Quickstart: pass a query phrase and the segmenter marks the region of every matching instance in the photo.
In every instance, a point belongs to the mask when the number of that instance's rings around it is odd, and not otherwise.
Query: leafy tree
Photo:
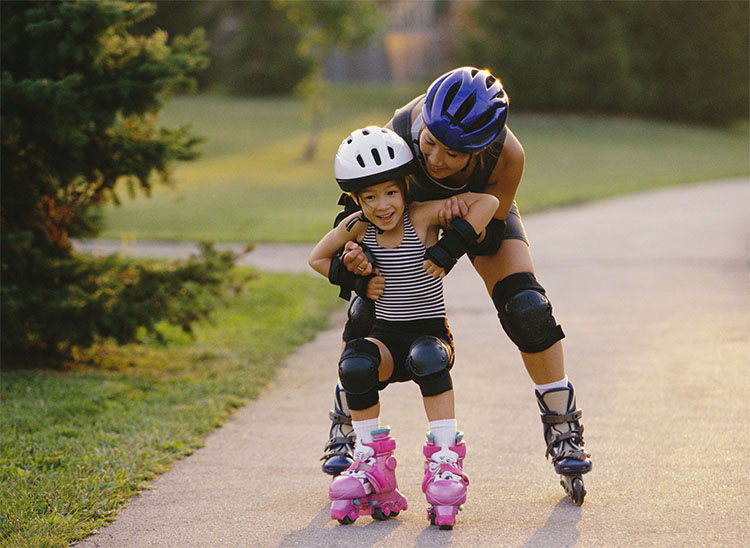
[[[311,120],[311,132],[303,159],[309,161],[313,159],[317,152],[319,136],[328,107],[327,97],[329,84],[323,74],[325,58],[335,48],[344,50],[365,44],[375,33],[384,16],[373,0],[352,0],[344,3],[339,0],[275,0],[277,5],[285,10],[290,21],[300,30],[300,40],[298,46],[300,54],[309,61],[310,69],[306,76],[300,80],[295,91],[307,99],[308,113]]]
[[[198,27],[203,28],[210,43],[204,53],[212,60],[209,68],[198,75],[198,81],[201,88],[214,88],[234,94],[267,95],[289,95],[300,79],[304,78],[309,70],[306,60],[296,50],[300,38],[298,28],[290,23],[285,12],[272,0],[197,2],[193,0],[156,0],[156,14],[135,27],[146,34],[157,28],[165,29],[171,34],[185,34]]]
[[[748,116],[750,69],[750,3],[738,1],[670,1],[630,2],[612,1],[590,2],[577,0],[542,2],[509,1],[500,3],[485,0],[477,4],[465,43],[468,62],[492,67],[503,79],[515,106],[531,109],[566,109],[643,114],[657,117],[708,123],[724,123]]]
[[[152,4],[135,2],[81,0],[70,2],[1,2],[2,106],[2,196],[0,207],[2,250],[2,353],[21,351],[66,352],[76,345],[87,345],[98,337],[115,337],[120,343],[133,340],[140,325],[151,331],[162,318],[189,330],[193,321],[208,312],[210,300],[220,292],[221,279],[230,267],[230,258],[205,249],[206,261],[194,260],[186,264],[138,266],[133,262],[116,258],[92,259],[74,253],[68,237],[96,234],[95,206],[108,201],[118,202],[117,183],[124,183],[129,192],[150,191],[154,174],[169,183],[169,166],[173,161],[194,159],[197,140],[185,127],[170,130],[158,126],[158,113],[171,93],[194,88],[193,74],[206,66],[205,43],[200,32],[168,39],[161,30],[146,36],[129,34],[130,27],[154,13]]]

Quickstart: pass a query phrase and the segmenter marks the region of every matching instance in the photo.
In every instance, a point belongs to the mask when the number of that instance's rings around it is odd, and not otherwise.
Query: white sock
[[[535,385],[535,390],[541,394],[543,394],[548,391],[553,389],[566,388],[568,387],[568,379],[567,374],[563,379],[551,383],[539,385]]]
[[[454,446],[456,442],[457,426],[457,422],[455,418],[453,419],[449,419],[430,421],[429,424],[430,432],[434,439],[435,445],[441,447],[449,447]]]
[[[357,443],[373,443],[373,438],[372,431],[380,429],[379,417],[358,421],[352,421],[352,426],[356,435]]]

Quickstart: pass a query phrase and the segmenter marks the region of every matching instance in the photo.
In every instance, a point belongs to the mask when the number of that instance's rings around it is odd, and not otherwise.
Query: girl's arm
[[[355,217],[359,217],[360,213],[356,212],[343,220],[333,229],[324,236],[313,249],[310,254],[308,260],[309,265],[317,272],[323,276],[328,277],[333,257],[350,241],[358,241],[363,235],[366,225],[365,223],[357,223],[348,231],[347,226]]]
[[[464,206],[459,216],[468,222],[479,236],[478,240],[481,240],[484,229],[496,213],[499,203],[498,198],[491,194],[466,192],[444,200],[435,200],[419,203],[414,203],[410,215],[415,216],[418,223],[423,226],[436,227],[441,226],[449,230],[450,221],[445,222],[444,213],[451,203],[459,203]],[[429,245],[429,241],[424,242]]]
[[[428,247],[425,255],[426,259],[423,266],[430,275],[437,277],[444,277],[466,251],[469,246],[482,237],[485,228],[497,210],[499,201],[494,195],[479,193],[464,193],[455,197],[465,206],[465,215],[461,218],[457,217],[452,220],[450,226],[445,232],[442,238],[434,245]],[[413,216],[420,225],[428,224],[430,229],[436,230],[441,224],[442,214],[447,200],[437,200],[420,204],[414,204]],[[426,245],[431,243],[429,237],[424,240]],[[429,234],[431,230],[427,230],[423,233]]]

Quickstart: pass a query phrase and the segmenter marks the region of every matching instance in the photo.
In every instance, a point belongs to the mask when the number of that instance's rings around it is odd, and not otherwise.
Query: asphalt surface
[[[328,482],[317,463],[326,437],[344,311],[335,313],[330,328],[289,358],[271,386],[207,439],[204,447],[178,463],[121,511],[115,522],[77,545],[81,548],[218,547],[399,547],[745,547],[750,537],[747,510],[750,505],[750,387],[747,370],[750,360],[750,180],[742,179],[662,190],[524,217],[538,275],[568,336],[564,341],[568,376],[575,383],[594,469],[585,478],[588,494],[582,508],[572,504],[562,491],[551,465],[545,459],[540,423],[531,384],[515,347],[504,337],[481,281],[464,258],[446,280],[446,297],[458,354],[454,372],[458,420],[469,448],[464,467],[471,479],[468,500],[453,531],[440,531],[428,524],[420,486],[422,470],[421,448],[427,426],[416,384],[394,384],[381,393],[382,423],[390,425],[397,444],[399,485],[411,505],[396,518],[380,523],[365,516],[347,527],[329,519]],[[288,255],[294,267],[304,269],[307,247],[303,246]]]

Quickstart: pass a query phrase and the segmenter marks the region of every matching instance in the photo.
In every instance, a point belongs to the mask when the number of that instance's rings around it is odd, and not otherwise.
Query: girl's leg
[[[430,434],[423,450],[425,461],[422,488],[428,503],[428,519],[442,529],[450,529],[454,526],[459,508],[466,500],[466,494],[469,481],[463,470],[463,461],[466,454],[466,447],[457,432],[454,408],[454,392],[452,389],[434,396],[424,397],[423,402],[430,425]]]

